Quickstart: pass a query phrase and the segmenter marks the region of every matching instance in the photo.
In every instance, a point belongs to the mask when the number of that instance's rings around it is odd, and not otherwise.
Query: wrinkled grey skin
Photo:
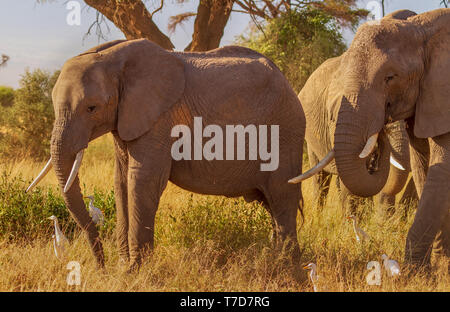
[[[282,74],[270,60],[247,48],[230,46],[203,53],[191,53],[169,52],[144,39],[128,41],[117,41],[103,44],[65,62],[52,94],[56,118],[51,140],[51,157],[60,185],[64,187],[76,155],[81,150],[87,147],[90,141],[109,132],[114,134],[116,163],[115,188],[117,215],[117,238],[121,258],[135,268],[153,247],[154,223],[160,197],[168,181],[193,192],[233,197],[242,196],[248,201],[258,200],[264,204],[272,216],[274,232],[278,240],[294,242],[294,252],[298,254],[296,218],[301,202],[300,186],[287,184],[288,178],[302,172],[302,147],[305,129],[305,117],[297,97]],[[177,125],[188,125],[193,136],[193,119],[196,115],[203,118],[203,127],[213,124],[221,127],[225,136],[225,125],[279,125],[279,168],[274,171],[260,171],[261,160],[246,160],[173,160],[171,153],[172,143],[179,138],[170,136],[172,128]],[[78,224],[87,234],[98,263],[104,266],[104,257],[99,235],[84,205],[77,177],[72,186],[64,196],[65,203]],[[267,144],[271,144],[270,135]]]
[[[313,167],[333,149],[331,142],[333,123],[329,116],[328,107],[336,107],[337,103],[327,103],[327,100],[337,100],[339,94],[331,93],[337,91],[328,88],[333,76],[340,65],[341,61],[340,56],[328,60],[318,67],[315,72],[311,75],[299,94],[299,98],[305,113],[307,125],[305,138],[307,142],[310,167]],[[385,131],[388,139],[391,152],[394,157],[406,170],[401,170],[391,165],[387,181],[379,195],[381,210],[392,212],[395,202],[395,195],[401,191],[407,181],[410,170],[409,140],[404,121],[398,121],[385,126]],[[329,188],[332,174],[339,175],[333,160],[321,173],[313,176],[314,198],[317,198],[319,209],[324,206]],[[348,213],[355,213],[356,204],[359,200],[351,195],[341,182],[338,187],[342,189],[341,198]],[[413,200],[417,197],[413,185],[408,187],[413,193],[406,192],[401,201],[405,202]],[[377,165],[375,161],[367,170],[374,170]]]
[[[411,148],[411,166],[414,180],[420,200],[413,224],[408,233],[405,250],[405,261],[414,265],[429,267],[433,241],[437,238],[437,244],[445,256],[450,257],[450,90],[448,82],[450,77],[450,9],[440,9],[417,15],[412,14],[407,19],[385,18],[378,23],[366,23],[359,28],[351,45],[341,58],[341,65],[331,81],[330,88],[341,90],[339,103],[330,116],[336,124],[333,136],[336,166],[343,184],[354,194],[362,196],[374,195],[374,184],[384,185],[383,177],[367,174],[365,159],[359,159],[359,155],[370,136],[380,132],[388,122],[406,119]],[[388,158],[381,157],[379,167],[384,168],[388,166]],[[378,143],[382,145],[383,136],[381,132]]]

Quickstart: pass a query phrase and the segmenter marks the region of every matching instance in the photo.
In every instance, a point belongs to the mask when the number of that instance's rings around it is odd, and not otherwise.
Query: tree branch
[[[152,20],[152,16],[148,11],[142,1],[132,0],[85,0],[86,4],[92,7],[108,18],[112,22],[124,33],[125,37],[129,40],[141,38],[146,38],[166,49],[172,50],[174,47],[169,38],[163,34]]]

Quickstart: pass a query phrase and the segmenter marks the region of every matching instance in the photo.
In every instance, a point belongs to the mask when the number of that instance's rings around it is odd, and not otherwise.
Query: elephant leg
[[[450,258],[450,210],[445,217],[442,223],[441,228],[439,232],[436,237],[435,243],[433,247],[433,251],[436,255],[440,256],[444,256],[448,258]]]
[[[167,184],[170,175],[171,163],[170,147],[168,141],[164,142],[159,139],[153,137],[150,132],[138,140],[128,143],[129,158],[128,179],[128,199],[129,227],[128,234],[131,269],[140,265],[144,257],[150,253],[154,246],[154,228],[155,218],[161,195]]]
[[[417,201],[418,201],[418,197],[415,184],[414,183],[412,176],[411,178],[409,178],[409,179],[404,192],[399,202],[400,204],[404,205],[408,205],[412,204]]]
[[[317,176],[318,176],[319,182],[319,192],[317,200],[318,200],[318,207],[321,209],[325,206],[332,176],[331,174],[324,171],[321,171]]]
[[[117,244],[119,252],[119,258],[121,262],[129,263],[128,230],[128,196],[127,192],[128,156],[126,145],[115,132],[114,134],[115,158],[115,182],[114,186],[115,190],[115,200],[117,213],[116,216],[116,230]]]
[[[395,210],[395,195],[393,195],[385,193],[381,193],[379,196],[379,209],[382,214],[386,213],[390,216],[392,216],[394,214]]]
[[[414,119],[408,119],[407,122],[408,125],[407,130],[409,138],[410,144],[410,158],[412,174],[418,197],[420,199],[427,177],[427,172],[429,163],[430,153],[430,148],[429,143],[427,139],[422,139],[416,138],[413,131],[414,123]]]
[[[298,243],[297,234],[296,219],[298,210],[302,211],[303,205],[300,189],[294,191],[288,186],[281,186],[278,182],[277,185],[270,188],[270,187],[263,190],[264,196],[270,208],[274,223],[274,231],[276,239],[276,244],[278,247],[285,245],[293,259],[299,259],[300,255],[300,251]]]
[[[317,202],[317,208],[322,209],[325,205],[329,189],[331,178],[331,174],[328,173],[322,170],[322,171],[312,177],[313,193],[313,197]],[[318,164],[319,160],[317,156],[312,152],[308,149],[308,155],[310,167],[312,168]]]
[[[400,200],[399,199],[399,203],[403,208],[403,214],[402,218],[406,221],[408,211],[413,207],[415,208],[417,207],[418,199],[416,188],[412,177],[410,177],[404,192]]]
[[[341,206],[344,211],[345,214],[354,214],[357,212],[357,208],[359,204],[361,199],[358,197],[351,194],[349,190],[345,187],[344,183],[339,178],[339,182],[340,196]]]
[[[405,170],[401,170],[391,165],[389,174],[388,179],[386,184],[382,190],[379,196],[379,207],[380,213],[384,214],[386,213],[391,216],[392,216],[395,211],[395,197],[403,188],[408,178],[409,173]]]
[[[446,134],[430,139],[430,165],[425,183],[413,224],[408,233],[405,251],[405,260],[415,265],[422,265],[429,266],[432,244],[440,229],[442,232],[441,238],[446,238],[448,231],[445,220],[449,212],[450,206],[450,134]],[[447,243],[447,239],[443,239],[442,244]],[[443,224],[445,228],[442,228]]]

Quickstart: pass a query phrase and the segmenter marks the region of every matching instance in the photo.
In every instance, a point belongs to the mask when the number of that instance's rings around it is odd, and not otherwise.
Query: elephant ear
[[[153,43],[145,39],[140,39],[127,42],[117,48],[120,56],[121,66],[117,129],[119,135],[123,140],[128,141],[135,139],[147,132],[156,122],[161,115],[170,109],[182,96],[184,92],[185,84],[184,63],[180,58],[171,52],[165,50]]]
[[[414,20],[419,23],[425,32],[425,54],[426,58],[424,75],[421,82],[419,97],[416,106],[414,133],[416,137],[421,138],[435,137],[450,132],[450,87],[449,83],[450,63],[450,26],[450,9],[441,9],[422,14],[412,18]]]

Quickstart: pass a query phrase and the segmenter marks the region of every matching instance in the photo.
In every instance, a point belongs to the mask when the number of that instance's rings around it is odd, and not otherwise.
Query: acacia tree
[[[231,13],[238,12],[250,15],[254,22],[273,19],[284,13],[311,6],[334,17],[344,26],[355,26],[361,18],[367,16],[367,11],[356,8],[356,0],[200,0],[196,12],[187,12],[171,17],[168,23],[168,31],[174,31],[178,25],[190,18],[195,18],[192,39],[184,51],[207,51],[218,47]],[[150,12],[145,4],[146,0],[85,0],[86,4],[98,11],[97,18],[93,25],[99,26],[103,22],[105,17],[121,30],[127,39],[147,38],[164,48],[170,50],[175,47],[167,35],[163,33],[153,20],[153,16],[164,8],[164,0],[153,0],[158,2],[156,9]],[[191,0],[176,0],[181,3]]]

